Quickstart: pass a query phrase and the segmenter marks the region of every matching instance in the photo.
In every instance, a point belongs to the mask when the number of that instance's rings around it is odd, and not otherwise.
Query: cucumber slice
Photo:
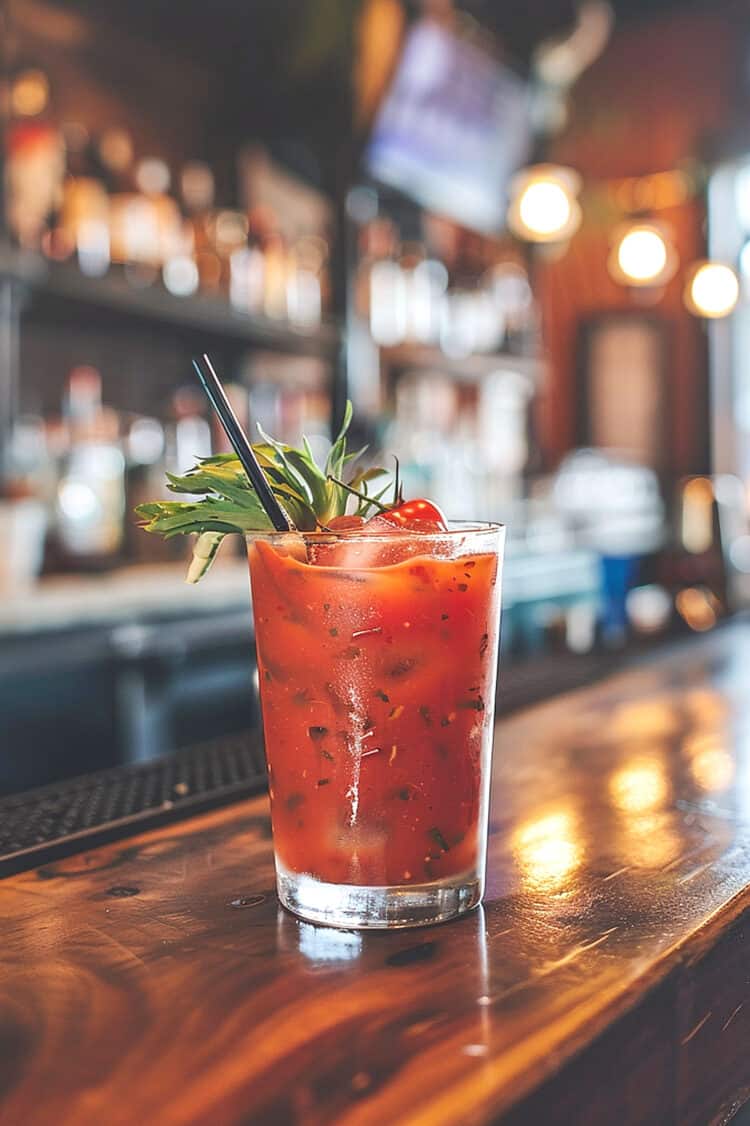
[[[218,551],[219,546],[226,533],[221,532],[209,531],[198,535],[193,548],[193,553],[185,581],[189,584],[195,584],[206,574]]]

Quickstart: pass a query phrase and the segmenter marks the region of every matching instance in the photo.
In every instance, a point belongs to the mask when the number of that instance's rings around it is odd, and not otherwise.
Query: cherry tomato
[[[443,514],[437,506],[429,500],[419,498],[414,500],[406,501],[380,514],[380,519],[389,523],[414,530],[441,531],[447,530],[447,523]]]

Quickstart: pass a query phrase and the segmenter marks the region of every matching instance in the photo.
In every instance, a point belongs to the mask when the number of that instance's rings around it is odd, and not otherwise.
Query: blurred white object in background
[[[477,413],[477,434],[480,457],[485,466],[496,475],[518,477],[525,467],[529,455],[527,418],[530,403],[534,393],[534,385],[531,379],[512,369],[495,371],[483,379],[478,388],[479,399]]]
[[[426,259],[417,264],[410,273],[408,289],[408,328],[410,337],[422,343],[433,344],[439,339],[442,304],[448,285],[448,273],[442,262],[436,260]]]
[[[119,549],[122,541],[125,504],[124,476],[125,462],[122,453],[112,440],[103,437],[101,441],[83,442],[71,449],[64,474],[59,483],[56,510],[56,529],[59,541],[66,553],[77,558],[81,557],[114,555]]]
[[[388,259],[373,263],[370,275],[370,330],[376,343],[385,346],[398,344],[405,339],[407,328],[407,290],[405,274],[398,263]]]
[[[166,289],[175,296],[190,296],[198,290],[200,281],[198,269],[192,257],[185,254],[179,254],[168,259],[165,263],[162,270],[162,278]]]
[[[233,251],[230,258],[230,301],[233,306],[247,312],[255,313],[262,307],[264,287],[265,264],[262,251],[257,247],[247,248],[243,247]]]
[[[101,376],[97,370],[87,365],[73,368],[69,376],[65,402],[65,412],[68,430],[68,446],[63,458],[57,488],[54,516],[58,545],[69,560],[79,562],[89,559],[115,558],[122,544],[125,507],[125,459],[120,445],[118,416],[111,408],[103,406]]]
[[[28,590],[33,584],[41,570],[47,521],[45,506],[39,501],[31,497],[18,500],[0,500],[0,539],[3,544],[3,550],[0,554],[0,595],[5,597]]]
[[[607,556],[640,556],[654,552],[662,545],[665,537],[664,507],[656,474],[647,467],[619,459],[615,456],[596,449],[583,449],[574,452],[564,460],[558,472],[554,487],[554,498],[559,509],[569,520],[576,531],[579,542]]]
[[[631,589],[626,596],[626,607],[629,619],[634,629],[641,634],[658,634],[667,627],[672,613],[673,601],[666,589],[658,584],[648,584]]]
[[[80,222],[77,235],[77,246],[78,262],[81,273],[88,277],[98,278],[103,276],[107,273],[110,263],[110,243],[108,222],[96,219],[87,219]]]
[[[533,308],[533,295],[526,271],[517,263],[510,261],[500,263],[491,270],[487,280],[496,306],[508,329],[512,331],[523,328],[528,322]]]
[[[287,305],[289,319],[293,324],[309,328],[314,328],[320,324],[322,316],[322,302],[320,281],[317,275],[309,269],[296,268],[290,272],[287,282]]]
[[[160,462],[165,448],[165,441],[164,428],[160,421],[155,418],[141,416],[134,419],[130,426],[126,441],[127,462],[132,465],[153,465]]]

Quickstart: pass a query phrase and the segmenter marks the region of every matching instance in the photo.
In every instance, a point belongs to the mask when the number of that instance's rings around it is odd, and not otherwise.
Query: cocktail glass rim
[[[436,541],[447,538],[475,535],[484,535],[505,530],[507,525],[492,521],[463,521],[449,520],[447,530],[416,530],[409,528],[394,526],[393,532],[367,532],[361,528],[306,531],[293,530],[288,533],[273,530],[245,532],[245,538],[248,543],[260,539],[272,542],[282,543],[290,537],[301,536],[307,542],[329,543],[333,540],[352,540],[361,539],[369,543],[387,543],[407,539],[425,541]]]

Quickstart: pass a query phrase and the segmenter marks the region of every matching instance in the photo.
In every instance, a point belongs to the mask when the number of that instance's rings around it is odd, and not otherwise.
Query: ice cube
[[[409,532],[393,525],[378,515],[354,529],[341,531],[336,539],[326,542],[323,536],[320,541],[308,542],[308,562],[318,566],[328,566],[352,570],[370,569],[398,562],[417,552],[407,549],[410,539]],[[388,537],[388,542],[384,542],[380,537]],[[403,539],[403,544],[395,541]]]

